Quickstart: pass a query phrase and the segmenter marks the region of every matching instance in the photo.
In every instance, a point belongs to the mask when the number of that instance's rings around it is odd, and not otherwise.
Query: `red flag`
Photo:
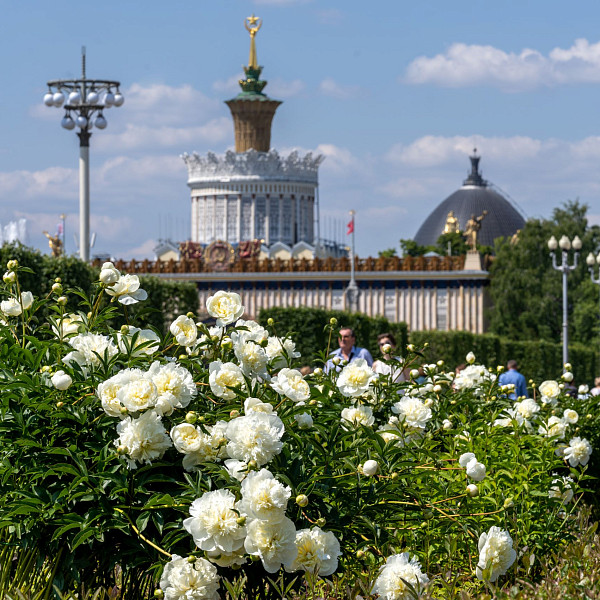
[[[350,221],[347,225],[347,235],[354,233],[354,217],[352,217],[352,219]]]

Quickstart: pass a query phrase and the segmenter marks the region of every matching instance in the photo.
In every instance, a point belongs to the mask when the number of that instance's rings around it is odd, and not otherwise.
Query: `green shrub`
[[[464,362],[466,354],[471,351],[476,355],[477,361],[487,365],[506,365],[508,360],[514,359],[518,362],[520,372],[528,379],[539,381],[556,378],[562,371],[562,345],[544,340],[526,341],[516,341],[492,334],[474,334],[464,331],[412,331],[410,335],[410,341],[417,346],[429,344],[425,351],[425,361],[432,362],[443,359],[449,367],[454,368]],[[591,384],[598,372],[598,353],[596,349],[577,343],[569,344],[569,361],[573,366],[576,386],[583,383]]]
[[[279,335],[284,335],[293,332],[297,349],[301,354],[305,363],[310,365],[317,357],[317,353],[327,347],[329,335],[325,328],[330,322],[330,318],[336,318],[338,322],[338,330],[342,327],[352,327],[355,332],[357,345],[368,349],[376,359],[377,343],[377,335],[388,332],[394,334],[399,348],[405,348],[408,342],[408,331],[405,323],[392,323],[383,317],[369,317],[363,314],[350,312],[308,308],[285,308],[275,307],[261,310],[258,321],[261,325],[266,326],[268,318],[272,318],[275,323],[275,327]],[[331,350],[338,348],[337,339],[331,339]]]

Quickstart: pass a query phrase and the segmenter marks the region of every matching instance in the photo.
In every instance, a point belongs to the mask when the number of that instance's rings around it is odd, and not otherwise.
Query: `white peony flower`
[[[482,533],[479,539],[478,547],[479,551],[479,559],[476,570],[477,578],[481,580],[485,579],[491,582],[495,582],[499,576],[504,575],[516,560],[517,556],[516,552],[513,548],[513,540],[508,532],[493,525],[487,533]],[[484,572],[489,570],[489,575],[484,576]]]
[[[241,340],[234,344],[234,351],[235,355],[238,360],[243,371],[248,376],[259,376],[263,378],[267,377],[267,370],[268,358],[265,350],[257,343],[253,341],[245,341]]]
[[[479,488],[474,484],[468,484],[466,487],[466,491],[469,496],[472,497],[477,497],[479,494]]]
[[[419,561],[415,556],[411,561],[407,551],[406,553],[396,554],[388,557],[386,563],[380,570],[372,591],[373,594],[379,594],[380,600],[413,600],[413,595],[406,583],[408,583],[419,593],[429,580],[426,574],[422,573]]]
[[[165,565],[160,581],[160,589],[164,592],[164,600],[219,600],[219,576],[216,568],[207,560],[203,558],[198,558],[190,564],[187,557],[183,558],[176,554],[173,554],[170,562]]]
[[[204,433],[200,428],[197,428],[198,434],[198,438],[194,442],[190,436],[190,442],[198,444],[198,448],[184,453],[185,455],[181,463],[186,471],[192,471],[196,470],[198,465],[203,462],[218,462],[227,456],[226,446],[227,442],[226,433],[228,423],[224,421],[218,421],[214,426],[205,428],[208,433]],[[183,450],[184,446],[182,443],[181,447]]]
[[[341,417],[344,426],[347,424],[351,424],[356,427],[360,425],[367,426],[373,426],[375,420],[371,406],[357,405],[355,406],[346,408],[342,410]]]
[[[341,393],[346,397],[355,397],[367,393],[371,384],[377,379],[377,374],[375,374],[365,359],[356,359],[342,369],[337,380],[337,385]]]
[[[362,471],[364,475],[371,477],[375,475],[378,472],[379,466],[376,460],[367,460],[362,466]]]
[[[539,386],[539,391],[542,396],[542,402],[545,404],[552,404],[557,399],[560,394],[560,390],[558,382],[554,380],[549,380],[542,382]]]
[[[251,412],[262,412],[268,414],[274,414],[273,406],[269,403],[262,402],[259,398],[249,397],[244,401],[244,410],[245,414],[249,414]]]
[[[111,417],[125,418],[121,411],[124,407],[118,399],[117,394],[122,387],[133,380],[145,377],[145,373],[139,369],[127,369],[118,373],[114,376],[99,384],[97,389],[96,394],[100,401],[103,409]]]
[[[471,389],[476,389],[487,382],[491,382],[496,380],[496,376],[489,372],[483,365],[470,364],[456,375],[453,384],[456,390]]]
[[[523,419],[528,420],[534,417],[540,410],[540,406],[532,399],[528,398],[514,404],[514,408],[515,408],[517,412]]]
[[[231,388],[245,388],[245,381],[240,367],[231,362],[224,363],[219,360],[210,363],[209,368],[209,381],[212,392],[217,396],[227,400],[231,400],[235,398],[235,392]]]
[[[181,346],[187,347],[191,346],[196,342],[198,333],[197,327],[194,320],[184,315],[180,315],[170,326],[170,331],[177,343]]]
[[[571,409],[565,409],[563,416],[564,421],[569,424],[575,424],[578,422],[579,416],[577,412],[575,410]]]
[[[120,381],[121,384],[116,394],[116,400],[130,412],[135,412],[142,411],[155,406],[158,398],[157,388],[148,375],[139,369],[129,369],[120,373],[123,377]]]
[[[567,371],[563,373],[561,377],[563,380],[564,381],[569,383],[573,381],[574,376],[572,372],[568,371]]]
[[[157,361],[153,362],[148,371],[147,376],[156,386],[158,397],[156,401],[155,409],[158,414],[165,415],[171,415],[175,408],[183,408],[187,407],[191,401],[197,394],[197,389],[192,376],[188,370],[174,362],[170,362],[162,365]]]
[[[202,497],[194,500],[190,508],[190,517],[183,521],[183,525],[186,531],[192,535],[194,542],[198,548],[207,551],[221,550],[227,552],[234,552],[240,549],[243,544],[246,533],[246,525],[240,525],[238,505],[232,492],[224,489],[204,493]]]
[[[125,447],[129,457],[128,462],[131,469],[137,468],[136,462],[150,464],[153,460],[161,458],[172,445],[159,416],[152,411],[146,411],[136,419],[129,417],[121,421],[117,426],[119,437],[113,444],[117,447],[121,446]]]
[[[224,461],[224,465],[226,469],[230,476],[239,481],[243,481],[246,477],[248,473],[248,467],[246,462],[238,460],[233,459],[229,459]]]
[[[557,437],[560,439],[564,439],[568,423],[560,417],[555,416],[551,416],[548,420],[546,424],[540,425],[538,429],[538,433],[547,437]]]
[[[282,564],[291,565],[296,558],[298,551],[295,543],[296,537],[296,530],[292,521],[286,517],[276,523],[256,519],[247,526],[247,536],[244,543],[245,550],[251,555],[259,556],[267,573],[276,573]]]
[[[565,505],[572,501],[574,494],[572,487],[573,480],[567,476],[560,477],[562,478],[553,479],[552,484],[555,484],[550,487],[548,494],[548,497],[552,499],[558,499]]]
[[[13,317],[18,316],[22,314],[22,307],[19,301],[16,298],[12,297],[7,300],[0,302],[0,311],[6,316]]]
[[[206,302],[207,310],[209,314],[217,319],[216,325],[222,327],[234,322],[237,319],[241,317],[244,312],[244,307],[241,303],[241,298],[237,293],[231,292],[219,291],[214,295],[209,297]]]
[[[313,425],[313,418],[309,413],[305,412],[303,413],[294,415],[294,418],[297,424],[299,429],[310,429]]]
[[[189,423],[182,423],[172,428],[170,432],[170,436],[177,451],[183,454],[187,454],[199,451],[202,445],[202,437],[204,434],[201,429]]]
[[[100,282],[106,285],[114,285],[119,279],[121,275],[120,271],[116,269],[112,262],[105,262],[102,267],[100,272],[99,277]]]
[[[281,438],[286,430],[283,423],[277,416],[256,412],[252,412],[248,415],[234,419],[228,423],[226,433],[228,439],[227,452],[231,458],[247,462],[254,459],[259,467],[269,462],[273,457],[281,452],[283,445]]]
[[[288,363],[288,359],[290,360],[301,357],[300,351],[297,353],[295,343],[290,339],[282,339],[274,336],[268,337],[268,342],[265,350],[269,360],[275,369],[286,367]]]
[[[268,339],[269,335],[267,330],[256,322],[251,320],[238,319],[235,324],[235,328],[240,327],[244,329],[237,329],[231,330],[229,334],[233,344],[235,344],[252,340],[252,341],[260,343]]]
[[[73,334],[77,334],[79,330],[84,324],[83,318],[79,314],[69,313],[63,316],[62,319],[57,319],[57,323],[52,328],[56,336],[63,337]]]
[[[464,453],[460,456],[458,461],[461,467],[465,468],[470,461],[472,460],[476,460],[476,458],[475,454],[471,452],[466,452],[468,453]]]
[[[589,386],[586,384],[581,384],[578,388],[578,395],[585,396],[589,393]]]
[[[28,310],[33,305],[34,299],[32,292],[28,291],[25,291],[21,292],[21,303],[22,307],[24,310]]]
[[[332,532],[324,532],[318,526],[311,529],[304,529],[296,532],[295,544],[297,549],[297,556],[291,563],[285,564],[285,570],[291,572],[301,570],[325,577],[331,575],[336,571],[338,564],[338,557],[342,555],[339,542]]]
[[[432,417],[431,409],[427,406],[419,399],[415,397],[405,396],[392,406],[392,412],[398,415],[399,422],[411,432],[419,433],[425,430],[429,421]]]
[[[57,389],[63,391],[68,389],[72,384],[72,378],[62,370],[59,370],[52,376],[51,381],[53,386]]]
[[[145,355],[150,356],[159,350],[160,342],[159,336],[153,331],[149,329],[141,329],[136,327],[130,326],[126,336],[121,333],[117,333],[117,341],[119,349],[122,354],[127,354],[131,352],[131,357]],[[141,344],[146,344],[144,347],[140,348]],[[135,343],[133,340],[135,336]]]
[[[592,447],[588,440],[576,437],[569,441],[569,445],[564,450],[563,456],[569,463],[573,467],[580,465],[586,466],[592,453]]]
[[[238,511],[252,519],[258,519],[267,520],[271,523],[280,522],[285,516],[288,501],[291,495],[291,489],[277,480],[269,470],[263,469],[257,472],[252,470],[242,482],[241,487],[242,498],[238,503]]]
[[[67,365],[74,361],[83,367],[98,367],[105,358],[111,358],[118,354],[118,350],[110,338],[102,335],[90,333],[84,333],[67,339],[68,343],[74,348],[74,351],[69,353],[62,359]]]
[[[475,481],[481,481],[485,478],[486,474],[486,469],[484,465],[476,460],[477,459],[472,459],[467,463],[466,468],[466,475]]]
[[[134,304],[147,299],[147,292],[140,288],[140,283],[138,275],[124,274],[126,275],[121,275],[116,283],[109,287],[105,288],[106,293],[119,301],[120,304],[129,305]]]
[[[310,398],[310,388],[300,372],[296,370],[287,368],[283,368],[277,375],[271,379],[271,387],[278,393],[285,396],[295,402],[304,402]]]

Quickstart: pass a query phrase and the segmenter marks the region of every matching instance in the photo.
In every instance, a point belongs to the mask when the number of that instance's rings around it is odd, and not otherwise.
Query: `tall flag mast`
[[[359,290],[355,278],[355,211],[351,209],[350,214],[351,219],[347,225],[347,235],[351,235],[350,262],[350,269],[351,275],[349,284],[346,290],[347,305],[348,304],[351,312],[358,312],[358,304]]]

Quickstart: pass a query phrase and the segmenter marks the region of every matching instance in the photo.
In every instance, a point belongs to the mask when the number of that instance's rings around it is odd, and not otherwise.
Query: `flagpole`
[[[355,211],[351,209],[350,213],[351,219],[348,225],[348,232],[351,233],[350,268],[350,281],[346,291],[347,301],[351,312],[358,312],[358,302],[359,290],[355,278],[355,220],[354,222]]]

